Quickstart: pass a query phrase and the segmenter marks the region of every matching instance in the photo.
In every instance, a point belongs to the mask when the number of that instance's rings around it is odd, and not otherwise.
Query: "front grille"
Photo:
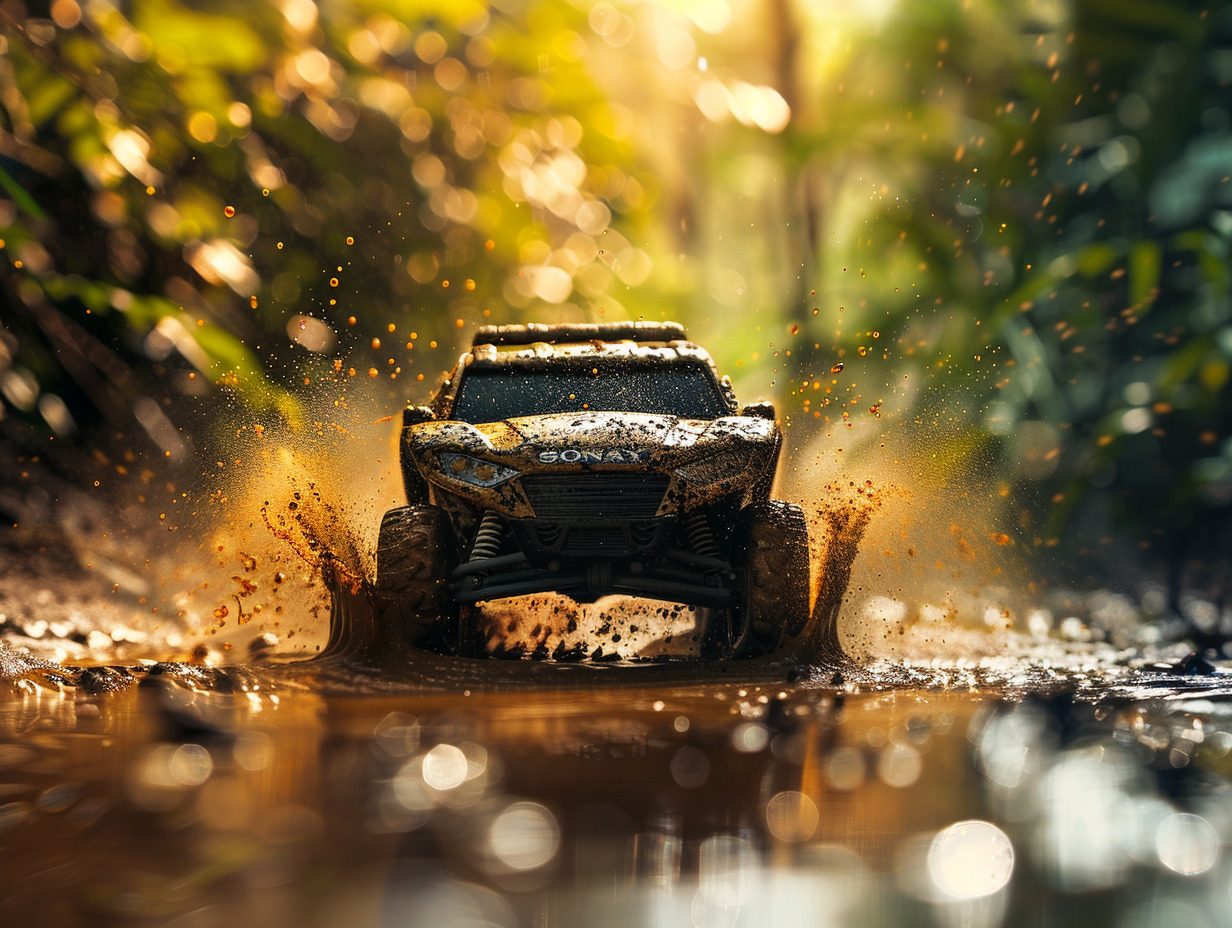
[[[538,475],[523,478],[522,485],[537,518],[570,522],[609,522],[651,518],[656,514],[668,487],[669,477],[659,474],[616,474],[600,473],[575,475]]]

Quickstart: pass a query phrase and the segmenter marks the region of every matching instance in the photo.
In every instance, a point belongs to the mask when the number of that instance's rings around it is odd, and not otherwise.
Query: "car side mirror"
[[[421,405],[419,406],[408,406],[403,410],[402,425],[404,429],[416,425],[437,420],[436,414],[429,408]]]
[[[742,416],[767,419],[772,421],[776,419],[776,410],[774,404],[768,401],[762,401],[744,406],[741,411]]]

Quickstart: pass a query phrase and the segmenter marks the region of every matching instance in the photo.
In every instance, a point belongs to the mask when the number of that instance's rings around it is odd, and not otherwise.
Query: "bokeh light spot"
[[[424,755],[422,768],[424,782],[433,789],[444,791],[456,788],[465,781],[468,767],[466,757],[462,750],[454,745],[442,743],[435,746]]]
[[[813,800],[804,793],[793,790],[784,790],[774,795],[767,804],[765,813],[767,825],[774,837],[781,841],[790,842],[798,842],[806,840],[813,835],[819,822],[819,812]]]
[[[522,801],[513,803],[497,816],[489,831],[489,849],[500,864],[512,870],[525,871],[537,869],[548,863],[556,854],[560,841],[560,830],[555,818],[549,810],[540,804]]]
[[[928,872],[936,886],[946,895],[958,898],[972,898],[989,895],[1002,889],[1008,884],[1013,872],[1015,859],[1013,846],[1004,832],[996,826],[985,821],[971,820],[956,823],[938,833],[931,843],[927,857]]]

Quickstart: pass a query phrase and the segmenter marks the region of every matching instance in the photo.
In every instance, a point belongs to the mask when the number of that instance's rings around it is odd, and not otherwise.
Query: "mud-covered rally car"
[[[800,506],[770,498],[783,437],[771,403],[738,407],[729,379],[717,375],[712,359],[676,323],[482,327],[428,405],[404,410],[400,444],[401,465],[408,505],[388,510],[379,530],[375,592],[382,619],[414,646],[466,656],[484,655],[477,604],[514,596],[557,591],[585,604],[615,593],[696,607],[703,659],[751,657],[773,652],[801,633],[808,621],[810,590],[807,528]]]

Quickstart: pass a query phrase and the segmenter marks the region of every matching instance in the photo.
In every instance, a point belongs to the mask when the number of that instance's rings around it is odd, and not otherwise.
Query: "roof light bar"
[[[538,343],[552,344],[631,340],[637,342],[667,342],[685,340],[684,326],[673,322],[644,322],[640,321],[597,324],[570,324],[552,325],[538,324],[495,326],[482,326],[475,333],[471,346],[490,345],[517,346]]]

